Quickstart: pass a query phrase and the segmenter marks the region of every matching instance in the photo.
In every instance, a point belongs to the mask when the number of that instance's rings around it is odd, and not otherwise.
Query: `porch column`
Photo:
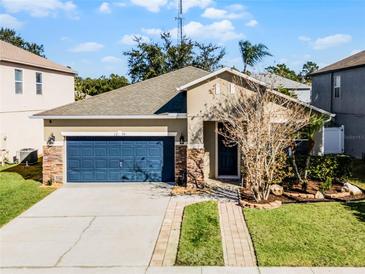
[[[192,117],[188,117],[188,137],[187,160],[187,183],[189,187],[198,187],[203,186],[205,178],[204,177],[204,156],[205,152],[203,140],[203,121],[201,117],[194,116]]]

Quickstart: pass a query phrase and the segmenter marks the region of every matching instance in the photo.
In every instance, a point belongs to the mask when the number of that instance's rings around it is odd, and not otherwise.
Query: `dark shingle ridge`
[[[311,74],[312,75],[313,75],[334,71],[344,69],[361,66],[365,66],[365,50],[362,51],[352,55],[332,64],[325,67]]]
[[[209,74],[207,71],[190,66],[161,75],[114,90],[79,101],[49,110],[37,114],[34,116],[91,116],[136,115],[149,115],[154,114],[176,96],[178,93],[176,89],[180,86],[186,84]]]

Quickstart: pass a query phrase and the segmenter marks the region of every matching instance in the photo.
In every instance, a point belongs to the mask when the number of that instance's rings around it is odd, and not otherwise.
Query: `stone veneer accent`
[[[50,179],[54,184],[54,182],[59,183],[63,183],[63,165],[64,167],[63,158],[63,153],[64,147],[62,146],[44,146],[43,149],[43,183],[46,184]]]
[[[205,152],[204,148],[188,148],[187,151],[187,184],[190,186],[196,186],[203,185],[204,183],[204,156]]]
[[[187,161],[187,146],[185,145],[175,145],[175,182],[178,182],[178,177],[183,175],[185,171],[185,176],[186,177]],[[185,182],[186,180],[186,179],[185,177]]]

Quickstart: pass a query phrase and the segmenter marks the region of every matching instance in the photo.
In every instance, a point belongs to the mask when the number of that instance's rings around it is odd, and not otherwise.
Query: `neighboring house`
[[[301,101],[309,104],[311,101],[311,86],[306,84],[295,81],[292,80],[272,73],[263,73],[261,74],[257,74],[253,75],[253,77],[265,83],[271,87],[276,90],[283,88],[294,94]]]
[[[312,73],[312,104],[330,112],[336,114],[335,121],[335,125],[339,127],[344,125],[344,152],[357,158],[365,158],[365,50],[332,64]]]
[[[2,152],[7,151],[7,157],[9,161],[13,161],[17,151],[24,148],[33,148],[38,149],[40,154],[43,144],[43,125],[42,121],[29,118],[35,113],[69,103],[74,102],[74,72],[69,68],[58,64],[5,42],[0,41],[0,149]]]
[[[224,68],[212,73],[193,67],[187,67],[160,76],[64,106],[37,114],[33,117],[44,119],[44,137],[49,145],[45,147],[43,177],[43,181],[76,182],[101,182],[156,181],[174,182],[179,176],[185,174],[189,183],[201,183],[206,178],[240,178],[240,161],[238,147],[226,147],[223,138],[216,132],[220,122],[212,119],[209,111],[218,101],[221,96],[241,92],[253,92],[247,89],[247,82],[253,82],[259,85],[266,85],[235,70]],[[308,106],[292,98],[274,91],[277,95],[304,105]],[[329,113],[313,108],[316,111],[329,115]],[[236,84],[237,77],[241,79],[240,84]]]

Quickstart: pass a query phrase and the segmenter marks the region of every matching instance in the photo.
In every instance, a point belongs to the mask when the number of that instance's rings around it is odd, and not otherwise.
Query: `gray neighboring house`
[[[338,126],[344,125],[345,138],[344,143],[344,152],[357,158],[365,158],[365,50],[323,68],[317,71],[312,74],[312,104],[315,106],[330,112],[336,114],[334,122]]]
[[[292,80],[272,73],[260,73],[262,74],[251,75],[258,80],[263,82],[272,87],[272,89],[277,90],[280,88],[284,88],[295,94],[300,101],[304,102],[309,104],[311,101],[311,86],[306,84],[295,81]]]

